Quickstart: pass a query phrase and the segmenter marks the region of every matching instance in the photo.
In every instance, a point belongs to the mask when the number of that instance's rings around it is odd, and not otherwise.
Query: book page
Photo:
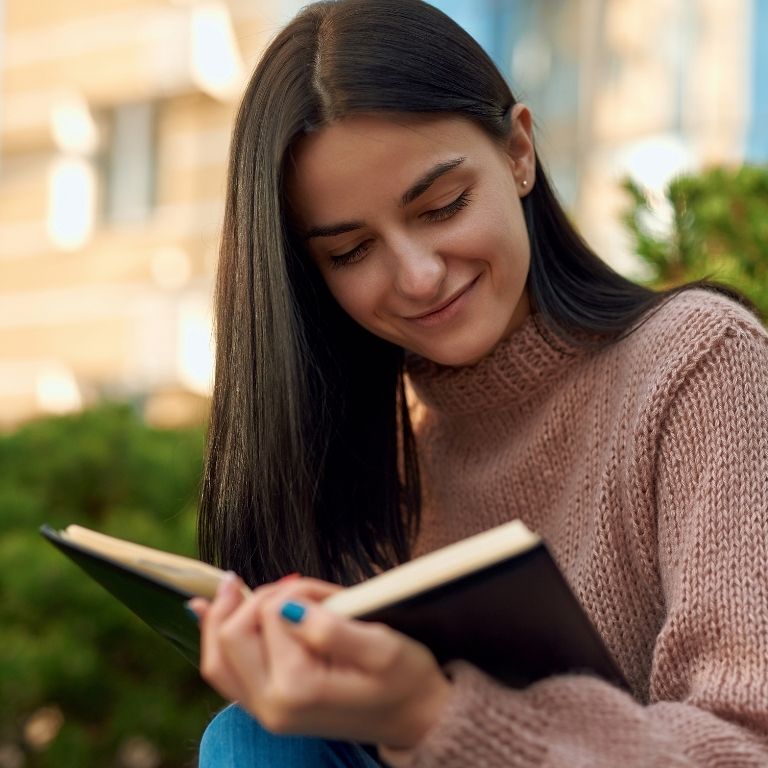
[[[508,558],[528,551],[541,543],[540,537],[531,531],[518,519],[447,546],[396,567],[333,595],[325,600],[326,607],[341,615],[348,617],[360,616],[390,604],[407,599],[437,586]]]
[[[219,569],[195,559],[162,551],[106,535],[81,526],[71,525],[59,533],[63,538],[101,555],[107,559],[114,561],[146,574],[155,579],[208,599],[212,599],[219,584],[225,576],[225,572]]]
[[[341,615],[353,618],[407,598],[534,548],[542,541],[520,521],[516,520],[444,547],[334,594],[323,602],[327,608]],[[201,561],[151,548],[106,535],[77,525],[69,525],[61,534],[63,538],[114,561],[146,574],[159,581],[209,599],[213,598],[225,572]],[[251,591],[244,587],[244,595],[249,595]]]

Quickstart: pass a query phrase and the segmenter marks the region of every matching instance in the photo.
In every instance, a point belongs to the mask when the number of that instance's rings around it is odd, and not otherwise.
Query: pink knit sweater
[[[446,369],[418,359],[410,368],[411,380],[427,410],[418,437],[427,500],[418,554],[517,517],[542,534],[632,686],[631,696],[596,678],[574,675],[549,678],[524,690],[506,689],[467,663],[455,662],[450,667],[456,690],[442,718],[402,763],[410,768],[448,768],[696,766],[768,766],[768,334],[747,311],[717,295],[698,290],[675,297],[625,340],[597,353],[556,351],[543,340],[532,317],[491,355],[472,368]]]

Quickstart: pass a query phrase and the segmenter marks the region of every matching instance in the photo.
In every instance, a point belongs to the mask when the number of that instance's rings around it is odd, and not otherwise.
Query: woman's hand
[[[196,598],[190,604],[201,620],[201,675],[224,697],[237,702],[257,718],[262,725],[275,733],[293,733],[379,744],[387,751],[414,747],[438,717],[452,690],[428,648],[383,625],[340,618],[322,607],[319,602],[340,588],[322,581],[300,578],[282,581],[256,589],[247,599],[241,594],[242,583],[235,576],[224,583],[212,603]]]

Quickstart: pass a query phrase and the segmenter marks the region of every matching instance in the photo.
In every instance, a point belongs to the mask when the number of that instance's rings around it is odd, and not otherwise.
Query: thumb
[[[311,652],[335,662],[356,667],[367,672],[379,672],[387,668],[395,659],[402,649],[406,638],[383,624],[359,621],[339,616],[317,603],[307,604],[296,601],[288,601],[279,605],[279,619]]]

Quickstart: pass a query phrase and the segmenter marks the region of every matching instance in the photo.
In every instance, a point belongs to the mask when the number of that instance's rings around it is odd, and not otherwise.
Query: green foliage
[[[174,649],[81,572],[38,534],[37,527],[46,522],[59,529],[72,522],[178,553],[194,555],[194,519],[203,441],[201,430],[168,431],[148,428],[129,406],[108,405],[71,417],[40,420],[0,439],[0,727],[0,748],[15,744],[27,751],[27,768],[127,766],[117,755],[130,739],[142,739],[159,750],[161,767],[172,768],[195,765],[195,747],[206,721],[222,703],[201,681],[196,670]],[[32,717],[48,706],[64,718],[49,745],[33,749],[24,735]]]
[[[634,241],[635,250],[652,275],[651,283],[657,287],[667,287],[706,278],[733,286],[756,304],[764,316],[768,316],[768,168],[745,166],[733,169],[716,167],[696,175],[681,176],[670,183],[665,193],[665,202],[671,209],[671,226],[668,231],[660,231],[657,210],[644,190],[631,180],[626,180],[623,185],[632,202],[623,219]]]

